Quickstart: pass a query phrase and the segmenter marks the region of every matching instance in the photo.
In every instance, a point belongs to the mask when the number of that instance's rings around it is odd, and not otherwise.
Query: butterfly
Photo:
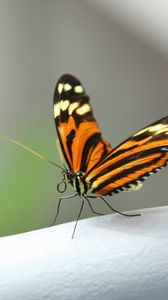
[[[69,74],[64,74],[57,82],[54,94],[54,116],[57,133],[63,155],[67,165],[62,172],[62,182],[68,182],[76,192],[67,198],[74,197],[78,195],[82,201],[81,207],[77,221],[80,217],[85,200],[88,202],[93,212],[94,211],[89,200],[90,198],[101,197],[112,210],[117,211],[113,209],[105,199],[104,196],[116,194],[122,191],[135,191],[142,187],[142,183],[147,179],[149,175],[155,173],[167,165],[168,157],[168,116],[152,124],[147,126],[131,136],[114,149],[102,137],[98,124],[95,120],[88,96],[81,82],[75,77]],[[68,197],[62,197],[59,202],[56,218],[58,216],[61,200]],[[137,216],[138,214],[130,216]]]
[[[152,174],[157,172],[168,164],[168,116],[145,127],[127,139],[118,146],[114,148],[103,138],[97,122],[94,117],[92,108],[90,104],[89,96],[87,95],[83,86],[77,78],[69,74],[64,74],[58,81],[55,88],[54,97],[54,117],[61,153],[66,163],[62,167],[25,145],[12,138],[0,134],[0,138],[14,143],[42,159],[62,170],[62,180],[58,183],[57,188],[59,192],[65,192],[68,182],[74,190],[74,194],[60,198],[58,204],[57,210],[54,221],[54,225],[59,213],[62,199],[72,198],[78,196],[81,200],[81,207],[74,228],[72,236],[73,238],[77,224],[82,212],[85,201],[87,201],[93,213],[102,215],[95,211],[91,204],[90,199],[98,197],[104,201],[111,210],[126,216],[139,216],[140,214],[127,215],[114,209],[104,197],[119,193],[122,191],[135,191],[141,188],[144,181]],[[63,189],[61,188],[63,183]]]

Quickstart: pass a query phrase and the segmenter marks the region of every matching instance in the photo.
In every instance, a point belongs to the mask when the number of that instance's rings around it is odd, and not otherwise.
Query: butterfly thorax
[[[89,184],[85,181],[85,174],[81,171],[74,172],[66,169],[67,170],[64,170],[62,174],[63,180],[71,184],[75,191],[80,195],[86,195],[89,188]]]

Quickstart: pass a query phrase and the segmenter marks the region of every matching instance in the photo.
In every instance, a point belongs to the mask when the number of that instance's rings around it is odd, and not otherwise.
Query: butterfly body
[[[73,172],[66,169],[65,168],[62,175],[64,183],[65,182],[68,182],[73,188],[77,193],[80,196],[87,195],[87,193],[89,189],[89,185],[85,180],[84,173],[80,171],[78,172]]]

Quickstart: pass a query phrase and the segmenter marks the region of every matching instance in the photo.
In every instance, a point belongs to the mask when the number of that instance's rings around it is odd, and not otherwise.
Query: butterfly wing
[[[97,194],[104,195],[110,195],[125,190],[130,191],[139,189],[141,186],[143,181],[150,175],[156,172],[167,165],[168,157],[168,117],[166,117],[144,128],[133,135],[117,147],[102,161],[95,166],[91,171],[87,173],[85,179],[90,185],[90,191]]]
[[[97,163],[102,161],[112,149],[109,143],[102,139],[100,130],[96,121],[93,115],[92,109],[89,102],[89,97],[85,92],[84,88],[79,80],[73,76],[68,74],[65,74],[59,79],[55,89],[54,98],[54,117],[57,131],[62,151],[68,166],[70,170],[76,172],[81,171],[85,173],[93,167]]]

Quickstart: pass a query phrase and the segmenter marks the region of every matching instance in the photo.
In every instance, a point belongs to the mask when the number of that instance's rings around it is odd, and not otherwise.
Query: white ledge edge
[[[61,300],[94,299],[112,300],[129,299],[152,299],[167,300],[168,292],[168,207],[159,207],[150,209],[141,210],[142,217],[127,218],[116,214],[79,221],[75,237],[72,241],[71,236],[75,222],[55,226],[49,228],[12,236],[0,238],[0,299],[11,300],[19,299],[29,300],[33,299],[40,300],[46,299],[53,300],[57,299]]]

